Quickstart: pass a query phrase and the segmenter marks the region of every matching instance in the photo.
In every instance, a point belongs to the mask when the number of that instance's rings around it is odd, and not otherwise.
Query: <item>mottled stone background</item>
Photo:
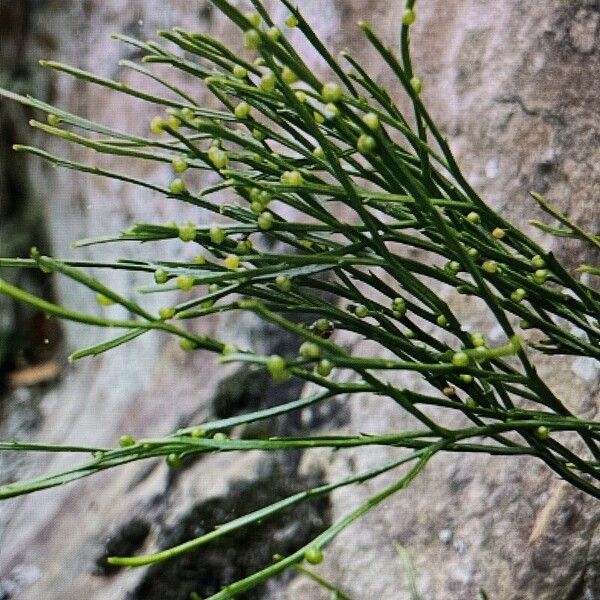
[[[303,543],[382,485],[381,481],[337,493],[185,559],[155,569],[111,572],[101,566],[105,553],[145,551],[194,536],[231,517],[295,491],[300,486],[358,471],[389,454],[387,450],[284,455],[212,456],[188,465],[180,474],[169,473],[163,464],[133,466],[0,505],[0,599],[31,600],[185,599],[192,589],[205,594],[267,562],[272,551],[286,552]],[[600,194],[600,50],[598,42],[599,0],[421,0],[413,37],[415,64],[425,83],[423,97],[448,137],[470,182],[505,216],[521,225],[537,214],[526,192],[541,190],[581,224],[597,230]],[[410,598],[394,542],[402,543],[414,559],[422,597],[434,600],[475,599],[481,587],[495,600],[589,600],[600,597],[599,503],[562,484],[542,465],[531,460],[462,456],[438,457],[408,489],[343,533],[330,549],[321,571],[355,600]],[[125,431],[134,435],[159,435],[215,415],[225,416],[299,396],[297,384],[274,388],[243,371],[215,367],[213,357],[182,354],[174,341],[153,333],[98,359],[71,366],[63,359],[70,351],[98,340],[107,333],[78,326],[54,326],[0,298],[0,361],[6,370],[53,357],[62,367],[58,382],[27,388],[5,388],[1,400],[0,437],[110,445]],[[117,66],[119,58],[131,58],[131,49],[109,39],[112,32],[152,38],[156,29],[178,25],[218,33],[235,46],[238,36],[204,0],[0,0],[0,84],[13,90],[25,90],[113,126],[141,132],[154,113],[151,106],[39,69],[36,60],[49,57],[137,84],[142,80]],[[31,139],[27,110],[0,99],[0,255],[23,254],[32,243],[59,256],[99,256],[113,249],[74,252],[72,240],[120,229],[135,221],[202,220],[197,212],[128,185],[57,170],[9,151],[12,143]],[[379,0],[300,0],[301,7],[327,44],[337,50],[349,48],[396,97],[401,92],[356,28],[356,20],[367,19],[390,45],[396,45],[402,3]],[[283,418],[269,426],[280,435],[315,430],[378,431],[406,427],[407,421],[391,402],[366,397]],[[552,387],[577,413],[593,419],[598,409],[599,373],[595,363],[553,359],[540,364]],[[201,326],[225,338],[243,339],[266,351],[284,351],[291,341],[250,318],[234,323],[216,317]],[[253,599],[324,599],[328,596],[306,579],[288,575],[246,596]],[[24,286],[87,310],[92,298],[60,279],[50,284],[31,274],[10,273]],[[1,480],[63,468],[72,459],[2,455]],[[544,239],[570,266],[591,258],[580,245]],[[41,139],[42,145],[76,159],[120,166],[81,150]],[[457,309],[469,323],[490,330],[475,306],[461,299]],[[168,182],[169,170],[136,164],[139,175]],[[111,282],[126,291],[141,281],[126,274],[111,276]],[[301,37],[293,41],[319,72],[322,68]],[[273,15],[282,23],[286,12],[272,0]],[[188,248],[175,244],[163,247],[175,257]],[[9,341],[18,340],[22,351],[16,353]],[[134,256],[138,247],[120,248]]]

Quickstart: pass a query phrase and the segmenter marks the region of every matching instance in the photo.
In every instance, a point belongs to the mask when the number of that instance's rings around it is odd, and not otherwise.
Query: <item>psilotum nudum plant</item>
[[[0,486],[1,499],[62,485],[130,462],[162,457],[175,469],[185,457],[214,453],[328,448],[394,447],[395,459],[343,480],[327,482],[237,518],[201,536],[149,555],[109,557],[109,564],[134,567],[169,560],[314,497],[387,474],[388,485],[302,547],[212,595],[211,600],[229,599],[304,561],[314,565],[327,558],[327,545],[345,528],[407,486],[436,454],[462,452],[535,457],[566,481],[594,497],[600,497],[600,423],[573,415],[537,372],[536,361],[545,354],[598,359],[600,355],[600,294],[482,200],[463,176],[448,143],[420,99],[422,83],[411,62],[408,34],[417,16],[413,0],[408,0],[402,19],[399,52],[389,49],[365,22],[358,26],[395,77],[394,94],[400,89],[412,106],[408,115],[348,52],[337,61],[290,0],[280,0],[290,13],[284,23],[275,24],[259,0],[252,0],[253,10],[245,13],[226,0],[211,1],[239,30],[244,49],[235,50],[205,34],[177,28],[159,32],[159,41],[144,42],[125,36],[116,36],[142,53],[141,64],[127,63],[165,88],[161,96],[60,63],[45,60],[44,66],[157,106],[144,136],[109,127],[32,98],[1,90],[1,96],[25,104],[46,117],[30,124],[48,135],[114,157],[170,164],[173,179],[167,186],[89,163],[75,162],[27,144],[14,147],[62,167],[130,183],[173,202],[173,223],[134,223],[128,230],[81,243],[182,241],[198,248],[194,261],[170,260],[157,250],[155,260],[74,261],[44,256],[34,248],[29,258],[1,258],[2,268],[30,268],[71,279],[94,294],[100,304],[124,306],[131,316],[122,320],[79,311],[40,298],[0,278],[0,292],[56,317],[111,330],[109,340],[74,352],[72,361],[93,357],[156,330],[178,337],[182,350],[216,354],[220,363],[245,363],[281,382],[294,377],[310,383],[310,392],[295,400],[224,420],[199,423],[161,438],[135,439],[125,431],[113,448],[67,447],[25,442],[4,442],[1,450],[82,453],[82,464],[66,471]],[[421,424],[416,430],[385,433],[237,439],[231,428],[364,393],[387,398]],[[219,312],[233,318],[247,311],[297,337],[297,350],[290,355],[266,355],[201,334],[203,318]],[[484,332],[469,332],[436,286],[478,299],[504,340],[490,345]],[[144,307],[144,295],[126,297],[110,287],[110,270],[132,270],[147,277],[146,294],[160,293],[173,300],[156,313]],[[156,62],[193,77],[215,96],[220,108],[205,108],[187,92],[151,70]],[[575,237],[598,248],[600,238],[577,227],[539,194],[532,197],[561,227],[532,223],[556,235]],[[286,37],[292,27],[299,30],[327,66],[327,77],[321,80]],[[202,217],[209,225],[177,221],[177,201],[194,207]],[[367,340],[380,351],[363,355],[340,342],[348,334]],[[420,391],[395,384],[392,375],[405,371],[418,375]],[[200,190],[189,172],[215,173],[220,181]],[[597,267],[583,264],[581,270],[597,276]],[[107,272],[105,279],[88,273]]]

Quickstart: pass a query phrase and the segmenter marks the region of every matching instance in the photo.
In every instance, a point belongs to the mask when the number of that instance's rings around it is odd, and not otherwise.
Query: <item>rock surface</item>
[[[600,90],[599,3],[595,0],[560,1],[422,0],[413,37],[416,68],[425,81],[424,99],[448,135],[470,182],[511,220],[522,225],[536,210],[526,194],[531,188],[545,193],[584,227],[596,226],[600,212],[600,128],[598,117]],[[347,530],[328,551],[322,572],[353,598],[409,598],[404,573],[393,543],[400,542],[413,557],[422,597],[437,600],[476,598],[481,587],[495,600],[585,600],[600,597],[598,503],[559,482],[541,464],[528,460],[449,455],[437,457],[409,488]],[[189,521],[189,516],[234,490],[248,489],[277,475],[290,483],[300,476],[335,479],[387,458],[389,450],[369,452],[319,453],[284,458],[255,455],[210,457],[190,465],[176,477],[162,465],[121,469],[0,506],[0,597],[20,599],[48,598],[101,600],[150,597],[147,585],[160,589],[160,578],[142,570],[99,575],[95,565],[108,534],[148,550]],[[225,375],[234,378],[229,390],[245,389],[243,374],[214,368],[212,360],[200,355],[183,355],[172,341],[148,333],[128,347],[64,370],[60,384],[40,396],[38,425],[28,436],[44,441],[112,445],[125,428],[133,436],[166,434],[190,419],[199,421],[228,405],[220,382]],[[205,4],[171,0],[46,1],[32,3],[24,52],[30,61],[39,56],[41,40],[47,45],[42,54],[106,75],[140,82],[114,65],[130,51],[108,39],[114,30],[147,39],[156,29],[177,25],[235,35]],[[130,186],[53,170],[36,162],[29,165],[37,185],[32,194],[44,205],[48,236],[56,256],[71,255],[71,240],[121,228],[134,221],[160,221],[200,219],[198,214]],[[401,3],[349,0],[303,0],[302,8],[328,44],[339,50],[347,47],[396,93],[393,83],[353,24],[366,18],[391,45],[396,42]],[[57,103],[126,130],[144,131],[153,108],[59,76],[38,83]],[[553,388],[579,414],[595,418],[599,401],[598,366],[545,359],[541,369]],[[333,427],[354,431],[388,431],[411,426],[395,405],[380,398],[354,398]],[[330,508],[299,514],[315,531],[344,514],[384,484],[380,481],[331,495]],[[293,343],[247,318],[235,326],[215,318],[202,327],[275,350]],[[260,599],[326,598],[322,591],[302,577],[278,582],[247,597]],[[75,326],[66,328],[64,353],[97,341],[106,333]],[[75,308],[88,308],[91,300],[62,280],[55,283],[58,296]],[[20,475],[63,468],[67,459],[34,459],[19,464]],[[574,266],[585,258],[582,246],[543,240]],[[489,330],[483,316],[462,299],[456,309],[478,330]],[[265,402],[260,392],[229,399],[232,406]],[[85,152],[53,145],[50,150],[85,160],[97,159]],[[167,182],[169,171],[144,167],[141,176]],[[141,282],[123,275],[111,281],[125,290]],[[5,418],[3,438],[24,429]],[[300,544],[307,530],[278,533]],[[277,431],[296,431],[301,422],[280,422]],[[164,249],[173,255],[188,251],[187,245],[175,244]],[[273,14],[281,23],[286,12],[273,0]],[[312,56],[300,38],[294,40],[302,55]],[[293,398],[298,389],[270,390]],[[243,547],[232,552],[230,564],[245,552]],[[319,415],[309,415],[308,425],[319,422]]]

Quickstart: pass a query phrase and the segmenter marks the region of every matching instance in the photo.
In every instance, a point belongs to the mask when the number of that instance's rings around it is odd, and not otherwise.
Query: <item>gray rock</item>
[[[585,228],[598,224],[600,165],[598,112],[600,52],[597,44],[598,2],[461,0],[420,2],[413,38],[416,69],[425,81],[423,97],[448,135],[467,176],[487,200],[518,225],[540,214],[527,196],[529,188],[543,192]],[[483,587],[494,600],[593,598],[600,594],[598,525],[600,513],[597,502],[562,484],[542,465],[533,460],[447,455],[437,457],[410,487],[343,533],[328,550],[322,572],[353,598],[391,599],[408,597],[405,576],[393,542],[400,541],[413,558],[422,597],[443,600],[474,598]],[[161,518],[141,545],[146,552],[160,545],[159,534],[184,522],[193,505],[229,494],[241,481],[259,481],[282,467],[289,476],[321,473],[334,480],[397,454],[389,449],[367,451],[305,453],[278,464],[257,455],[211,457],[194,464],[173,480],[163,465],[125,468],[0,506],[2,584],[18,600],[49,598],[98,600],[120,598],[136,589],[148,574],[143,570],[120,572],[108,578],[91,574],[103,539],[135,518]],[[206,356],[182,355],[174,342],[152,333],[113,353],[66,369],[59,385],[45,394],[40,404],[42,419],[34,439],[112,445],[123,431],[137,436],[167,434],[193,415],[196,422],[211,415],[221,379],[233,371],[216,369]],[[140,81],[114,66],[129,50],[108,40],[114,30],[147,37],[157,28],[178,25],[217,32],[236,43],[238,36],[202,3],[145,1],[71,2],[41,3],[31,17],[25,51],[31,60],[40,56],[39,39],[52,41],[43,53],[102,74]],[[32,161],[29,171],[37,184],[33,193],[44,206],[48,234],[56,255],[71,256],[71,240],[122,228],[134,221],[158,221],[200,219],[200,214],[131,187],[51,169]],[[337,50],[350,48],[396,96],[399,91],[353,23],[367,18],[391,45],[396,42],[402,3],[349,0],[330,2],[307,0],[301,6],[327,42]],[[115,126],[142,132],[153,115],[152,107],[55,75],[46,83],[40,79],[38,93],[53,89],[53,101]],[[588,366],[559,359],[540,359],[540,371],[576,414],[595,418],[599,396]],[[351,431],[391,431],[411,427],[410,419],[384,398],[360,397],[346,403],[350,422],[333,424]],[[331,517],[336,520],[398,474],[331,495]],[[259,598],[327,598],[311,581],[300,577],[268,587]],[[457,313],[473,328],[499,339],[493,325],[471,300],[453,298]],[[542,237],[571,267],[592,258],[581,245]],[[235,326],[245,343],[279,344],[273,333],[248,319]],[[68,325],[64,352],[98,341],[107,333]],[[72,458],[33,457],[19,467],[21,476],[65,467]],[[56,283],[58,296],[75,309],[90,309],[90,299],[64,280]],[[50,141],[50,151],[107,164],[105,160]],[[207,333],[228,331],[227,321],[217,317],[201,324]],[[120,275],[110,278],[122,290],[139,285],[140,278]],[[138,174],[166,182],[169,170],[145,167]],[[185,256],[189,247],[176,244],[164,246],[172,256]],[[294,32],[296,50],[314,60],[304,41]],[[402,385],[418,385],[417,377],[403,374]],[[273,0],[274,14],[280,22],[286,12]],[[113,249],[103,248],[82,255],[100,257]],[[133,256],[139,249],[121,247],[118,253]],[[295,425],[315,423],[309,414]]]

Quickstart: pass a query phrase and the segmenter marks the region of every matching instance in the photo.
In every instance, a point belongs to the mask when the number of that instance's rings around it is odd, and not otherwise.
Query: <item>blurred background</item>
[[[372,484],[304,505],[255,529],[159,567],[131,571],[109,570],[103,561],[107,555],[150,551],[195,537],[217,524],[316,483],[357,472],[386,453],[375,454],[330,452],[210,457],[186,464],[176,474],[161,463],[129,467],[0,505],[0,599],[186,599],[193,590],[203,597],[307,542],[376,489]],[[413,36],[414,63],[424,82],[423,98],[449,138],[468,179],[484,197],[517,225],[539,216],[527,193],[532,189],[545,194],[582,226],[596,230],[600,213],[600,3],[596,0],[421,0]],[[475,598],[483,587],[493,600],[588,600],[600,597],[598,506],[564,485],[536,462],[471,456],[438,458],[407,491],[342,534],[320,571],[354,599],[410,599],[404,571],[393,542],[401,542],[412,556],[422,597],[438,600]],[[71,351],[102,340],[106,332],[56,322],[0,296],[0,438],[113,446],[122,434],[157,436],[212,417],[224,417],[297,398],[303,391],[296,382],[275,386],[242,368],[215,367],[213,356],[181,353],[176,342],[154,332],[99,358],[69,366],[65,358]],[[50,58],[152,90],[152,83],[118,65],[120,59],[138,60],[136,50],[110,39],[112,32],[147,40],[158,30],[178,26],[212,33],[239,49],[240,35],[204,0],[0,0],[0,87],[29,94],[119,129],[143,134],[156,111],[151,105],[40,68],[38,59]],[[134,222],[203,221],[203,214],[131,185],[58,170],[10,149],[14,143],[39,144],[53,153],[118,170],[124,164],[39,136],[27,123],[43,116],[0,97],[0,256],[27,256],[31,245],[59,257],[139,256],[140,247],[126,246],[72,250],[73,240],[122,230]],[[363,18],[392,46],[397,46],[403,3],[380,0],[300,0],[299,5],[327,45],[338,51],[348,48],[402,105],[399,88],[354,25]],[[396,407],[372,398],[356,398],[269,422],[265,431],[238,431],[248,437],[302,432],[388,430],[406,426]],[[594,363],[546,360],[540,367],[555,389],[580,416],[596,417],[600,378]],[[202,331],[272,352],[284,352],[294,341],[248,316],[233,323],[213,316],[201,324]],[[31,271],[1,269],[0,275],[26,289],[79,310],[102,311],[93,298],[68,282]],[[290,573],[244,596],[249,599],[325,599],[329,596],[305,578]],[[1,454],[0,482],[65,468],[70,458]],[[570,266],[592,259],[580,245],[543,239]],[[142,177],[165,184],[171,177],[170,169],[132,163],[126,167]],[[317,72],[327,73],[298,32],[291,33],[295,46]],[[111,275],[111,284],[129,294],[143,281],[126,274]],[[168,73],[198,99],[215,106],[199,84]],[[188,249],[176,243],[160,247],[169,256],[182,258]],[[487,329],[469,305],[457,305],[458,313]],[[287,11],[275,0],[267,2],[281,27]]]

